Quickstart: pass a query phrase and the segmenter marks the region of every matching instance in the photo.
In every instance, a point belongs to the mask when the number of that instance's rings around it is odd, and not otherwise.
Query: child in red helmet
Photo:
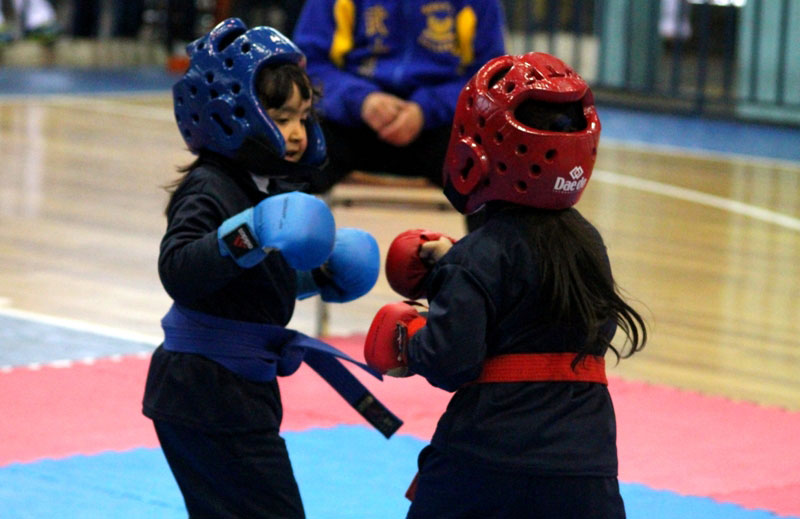
[[[647,334],[644,320],[619,294],[600,233],[573,208],[588,183],[596,157],[600,126],[589,86],[562,61],[544,53],[497,57],[482,67],[460,93],[444,173],[445,193],[456,209],[467,215],[485,206],[488,217],[483,225],[457,242],[426,230],[407,231],[390,247],[386,278],[406,297],[427,297],[429,310],[425,316],[406,302],[387,305],[375,316],[364,351],[369,364],[390,375],[420,374],[433,385],[455,393],[429,444],[419,455],[419,472],[408,518],[494,517],[551,519],[625,518],[624,506],[618,488],[615,416],[605,376],[604,357],[609,350],[618,358],[630,356],[644,346]],[[624,344],[611,345],[618,327],[623,333]]]

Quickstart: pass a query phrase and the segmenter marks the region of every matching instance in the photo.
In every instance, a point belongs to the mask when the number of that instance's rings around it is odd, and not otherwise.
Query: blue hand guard
[[[320,270],[322,276],[316,275],[315,279],[318,283],[321,296],[324,301],[341,303],[351,301],[364,295],[371,290],[377,281],[380,269],[380,257],[378,245],[374,237],[364,230],[351,228],[342,228],[337,231],[333,252]]]
[[[335,232],[335,222],[332,214],[324,202],[310,195],[298,192],[291,192],[267,198],[255,206],[225,220],[218,230],[217,235],[221,256],[231,256],[242,268],[250,268],[262,261],[266,255],[265,249],[278,249],[289,265],[296,270],[309,270],[322,264],[329,256],[333,248]]]

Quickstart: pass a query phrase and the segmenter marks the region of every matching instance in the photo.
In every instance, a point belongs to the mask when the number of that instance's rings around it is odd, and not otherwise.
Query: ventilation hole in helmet
[[[478,125],[481,129],[482,128],[485,126],[486,122],[485,118],[481,116],[478,119]]]
[[[226,58],[224,62],[224,66],[229,69],[232,68],[234,63],[232,58]]]
[[[241,47],[241,51],[246,54],[250,52],[251,47],[249,43],[243,43]]]
[[[196,123],[199,122],[199,115],[196,113],[192,113],[191,116],[192,121]]]
[[[515,150],[518,155],[522,155],[526,154],[528,150],[527,146],[521,144],[516,147],[516,150]]]
[[[468,176],[474,165],[474,162],[472,158],[468,158],[464,166],[460,171],[459,173],[460,177],[462,180],[466,180]]]
[[[232,128],[226,124],[218,114],[214,113],[212,116],[213,121],[218,124],[225,134],[229,136],[234,133]]]
[[[545,156],[545,160],[549,162],[553,161],[555,158],[557,154],[557,150],[555,149],[550,149],[546,151]]]
[[[196,87],[197,86],[192,85],[190,88],[190,93],[193,97],[197,95],[198,91]]]
[[[564,73],[558,71],[551,65],[547,65],[546,68],[547,68],[549,73],[549,77],[564,77]]]
[[[517,191],[521,193],[525,193],[527,190],[527,184],[523,181],[518,181],[516,182],[515,182],[514,186]]]
[[[226,48],[237,38],[241,35],[245,33],[246,31],[242,29],[236,29],[234,30],[230,30],[224,34],[224,35],[217,43],[217,51],[220,51]]]
[[[238,94],[241,90],[241,85],[238,83],[234,83],[231,89],[234,94]]]
[[[215,99],[220,96],[216,89],[211,89],[210,92],[210,97],[213,99]]]
[[[176,99],[176,104],[180,106],[182,106],[184,102],[184,100],[182,96],[178,96]]]
[[[473,141],[474,140],[476,144],[482,144],[482,139],[480,135],[479,134],[475,134],[473,137]]]
[[[526,78],[527,78],[531,80],[540,80],[544,79],[544,77],[539,71],[535,69],[532,69],[525,73]]]
[[[502,69],[495,73],[490,79],[488,83],[489,90],[499,83],[502,78],[506,76],[511,69],[511,66],[506,68]]]
[[[515,83],[511,82],[510,82],[506,84],[505,89],[506,93],[511,93],[516,87]]]
[[[459,124],[458,126],[458,130],[459,136],[461,136],[463,137],[465,133],[465,127],[463,124]]]
[[[205,46],[206,45],[202,42],[197,45],[197,50],[203,50]]]
[[[484,179],[482,183],[484,187],[488,187],[490,184],[490,180],[488,177]]]
[[[467,108],[470,109],[472,108],[474,103],[474,99],[471,97],[470,96],[467,100]]]
[[[502,143],[504,138],[502,134],[503,133],[497,132],[495,135],[494,139],[497,144]]]
[[[185,129],[183,133],[185,137],[185,138],[190,139],[191,137],[191,131],[187,129]]]
[[[534,164],[530,166],[529,171],[530,175],[533,177],[537,177],[542,174],[541,173],[541,168],[538,164]]]
[[[214,75],[212,72],[208,72],[205,77],[208,84],[212,83],[214,80]]]
[[[596,155],[597,153],[597,149],[598,148],[594,147],[592,149],[592,155]]]
[[[240,106],[236,106],[234,109],[234,116],[240,118],[244,117],[246,113],[244,108]]]
[[[506,164],[502,162],[498,162],[497,166],[497,170],[499,174],[504,174],[507,170],[507,166]]]

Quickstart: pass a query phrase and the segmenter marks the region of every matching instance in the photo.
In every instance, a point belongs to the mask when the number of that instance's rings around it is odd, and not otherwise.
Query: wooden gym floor
[[[632,380],[647,381],[798,411],[800,405],[800,160],[768,160],[736,154],[706,153],[671,147],[641,146],[621,134],[603,137],[595,173],[578,207],[604,233],[616,278],[650,323],[651,339],[645,351],[611,369],[611,374]],[[0,311],[76,322],[156,343],[160,335],[159,320],[171,303],[160,286],[156,270],[158,247],[165,223],[163,185],[175,178],[175,166],[190,162],[172,117],[170,98],[166,91],[148,95],[0,98]],[[459,236],[464,234],[463,218],[451,210],[439,210],[435,205],[359,204],[360,197],[383,196],[445,202],[439,193],[427,188],[341,185],[334,192],[334,200],[353,199],[354,205],[335,205],[337,226],[360,226],[375,234],[384,253],[393,236],[408,228],[427,227]],[[397,299],[382,275],[373,291],[357,302],[330,307],[329,334],[337,335],[364,333],[379,305]],[[307,332],[316,330],[317,302],[300,302],[292,326]]]

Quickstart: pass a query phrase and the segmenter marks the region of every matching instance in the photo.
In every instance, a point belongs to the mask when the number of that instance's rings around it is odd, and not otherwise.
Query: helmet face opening
[[[452,201],[460,212],[471,213],[490,200],[502,200],[518,204],[547,209],[562,209],[574,205],[580,197],[591,174],[596,155],[600,126],[589,87],[575,72],[557,58],[543,53],[532,53],[519,56],[503,56],[492,60],[482,67],[463,89],[458,102],[444,169],[444,183],[461,195]]]
[[[582,131],[586,128],[587,122],[583,112],[583,106],[580,101],[567,103],[549,103],[532,99],[528,99],[522,102],[514,111],[514,118],[528,128],[550,132],[567,133]]]
[[[176,121],[186,144],[193,153],[208,150],[235,159],[247,139],[264,143],[277,157],[285,157],[286,147],[283,137],[262,103],[259,81],[263,71],[288,62],[305,68],[305,57],[296,45],[278,31],[269,27],[256,27],[249,30],[238,18],[230,18],[220,23],[206,35],[188,45],[187,52],[190,58],[190,67],[184,75],[172,88]],[[307,126],[308,146],[300,162],[315,166],[325,160],[325,145],[321,130],[316,120],[310,120]]]

